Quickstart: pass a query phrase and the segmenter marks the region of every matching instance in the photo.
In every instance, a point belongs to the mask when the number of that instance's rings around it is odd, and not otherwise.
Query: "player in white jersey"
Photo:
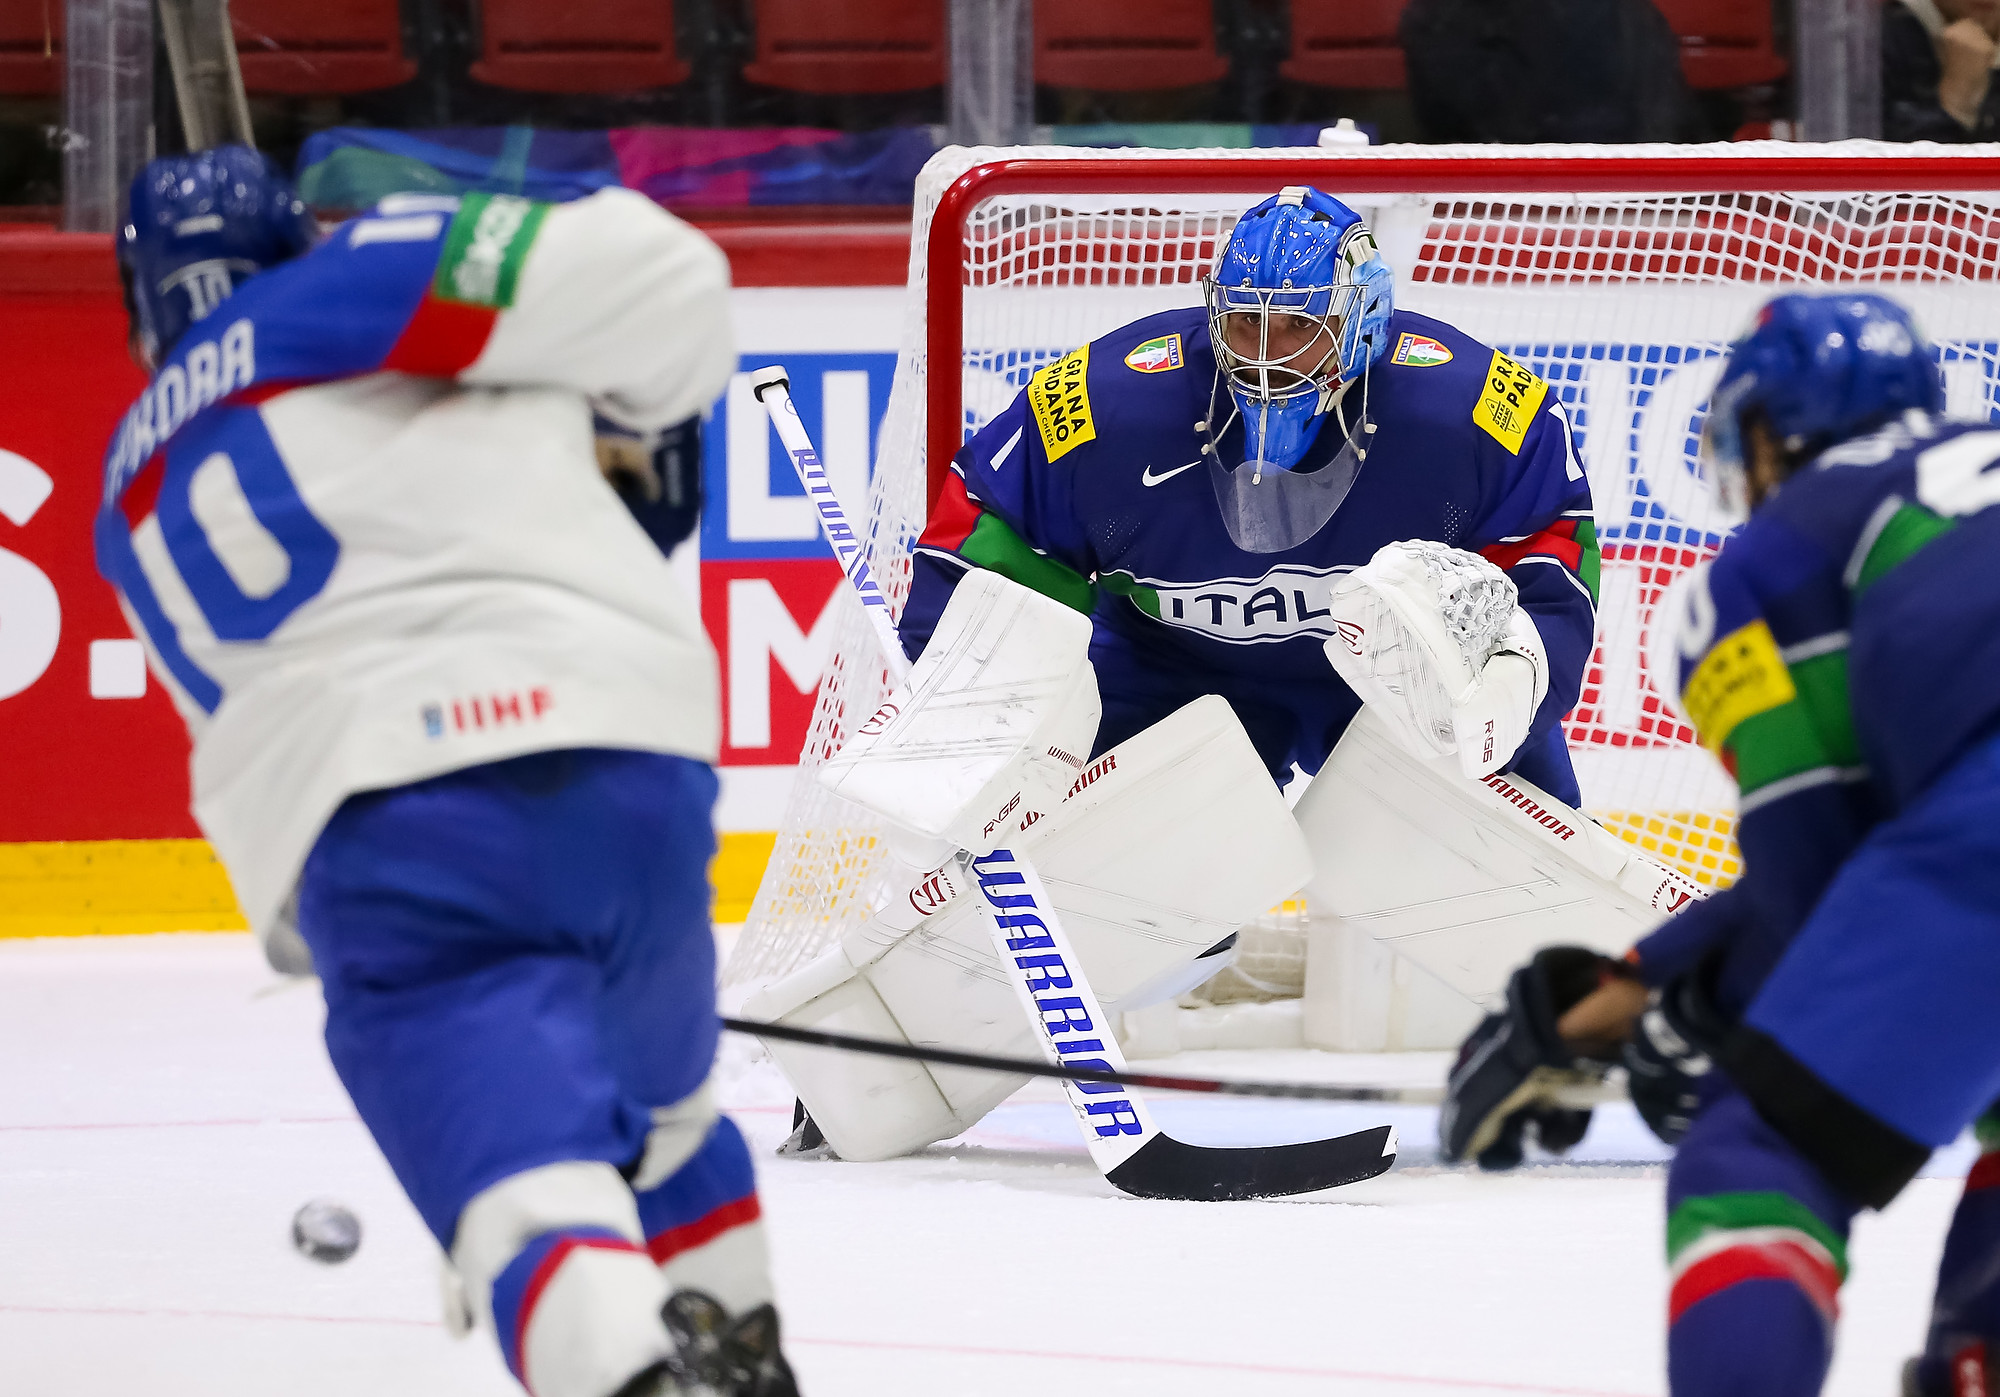
[[[153,375],[110,446],[97,556],[193,733],[193,804],[273,962],[310,956],[325,986],[329,1054],[359,1111],[464,1286],[464,1316],[491,1326],[511,1370],[536,1397],[783,1396],[797,1391],[780,1351],[755,1185],[745,1142],[706,1092],[717,1032],[707,880],[718,725],[715,659],[660,550],[678,532],[644,451],[621,497],[598,468],[598,424],[646,442],[704,412],[733,369],[725,259],[710,242],[639,195],[615,188],[560,206],[497,195],[392,199],[320,239],[288,185],[254,152],[231,147],[152,163],[135,182],[120,251],[137,352]]]

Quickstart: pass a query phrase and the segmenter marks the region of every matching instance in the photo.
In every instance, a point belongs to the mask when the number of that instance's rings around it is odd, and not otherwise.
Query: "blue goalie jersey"
[[[1361,704],[1326,661],[1322,645],[1334,634],[1325,600],[1332,581],[1396,540],[1429,539],[1482,554],[1510,575],[1548,650],[1551,683],[1512,770],[1569,803],[1579,803],[1560,721],[1575,704],[1592,647],[1599,555],[1588,486],[1562,405],[1546,383],[1521,363],[1434,319],[1396,311],[1383,358],[1344,392],[1286,488],[1297,501],[1338,480],[1330,518],[1252,538],[1235,510],[1245,499],[1286,503],[1270,478],[1251,486],[1240,477],[1246,437],[1220,384],[1204,310],[1164,312],[1127,325],[1049,364],[958,453],[919,546],[901,635],[912,656],[922,651],[958,579],[973,566],[995,570],[1093,615],[1092,656],[1105,706],[1098,750],[1115,744],[1196,697],[1215,692],[1229,701],[1274,775],[1318,769]]]

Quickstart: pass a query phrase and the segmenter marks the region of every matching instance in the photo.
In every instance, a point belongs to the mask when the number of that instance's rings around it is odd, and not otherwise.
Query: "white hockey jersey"
[[[193,733],[193,812],[226,866],[249,921],[267,941],[321,827],[345,797],[531,751],[610,746],[714,759],[719,739],[716,664],[696,613],[659,552],[598,472],[592,410],[644,432],[702,413],[734,370],[726,260],[711,242],[640,195],[614,188],[562,206],[496,195],[397,198],[338,228],[309,254],[254,278],[188,331],[125,418],[108,453],[96,557]]]

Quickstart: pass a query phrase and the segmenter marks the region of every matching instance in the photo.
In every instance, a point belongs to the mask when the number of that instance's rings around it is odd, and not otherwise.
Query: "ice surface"
[[[1039,1389],[1171,1397],[1200,1394],[1636,1397],[1662,1392],[1661,1152],[1626,1107],[1602,1110],[1574,1165],[1542,1165],[1502,1178],[1434,1166],[1435,1112],[1154,1096],[1162,1125],[1194,1142],[1221,1144],[1300,1139],[1397,1119],[1406,1162],[1385,1178],[1303,1200],[1217,1205],[1132,1200],[1116,1194],[1092,1171],[1054,1088],[1032,1087],[962,1140],[910,1160],[867,1166],[771,1159],[789,1123],[789,1092],[751,1044],[730,1043],[719,1066],[722,1095],[756,1144],[792,1353],[809,1397],[997,1397]],[[281,987],[243,936],[0,942],[0,1392],[9,1397],[496,1397],[515,1392],[485,1337],[454,1343],[439,1323],[435,1247],[398,1191],[323,1058],[317,990]],[[1897,1366],[1921,1339],[1934,1258],[1968,1155],[1956,1148],[1884,1215],[1860,1223],[1833,1394],[1892,1397]],[[1332,1080],[1438,1080],[1440,1055],[1363,1058],[1301,1053],[1185,1054],[1172,1069]],[[363,1217],[366,1241],[351,1263],[320,1267],[292,1251],[287,1229],[298,1204],[318,1195],[342,1199]]]

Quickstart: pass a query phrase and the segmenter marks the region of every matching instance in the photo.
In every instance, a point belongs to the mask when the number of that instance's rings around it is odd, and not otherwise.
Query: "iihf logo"
[[[434,740],[452,733],[466,733],[541,720],[553,708],[553,695],[550,687],[538,685],[526,690],[454,697],[445,703],[429,703],[421,706],[420,715],[427,737]]]

